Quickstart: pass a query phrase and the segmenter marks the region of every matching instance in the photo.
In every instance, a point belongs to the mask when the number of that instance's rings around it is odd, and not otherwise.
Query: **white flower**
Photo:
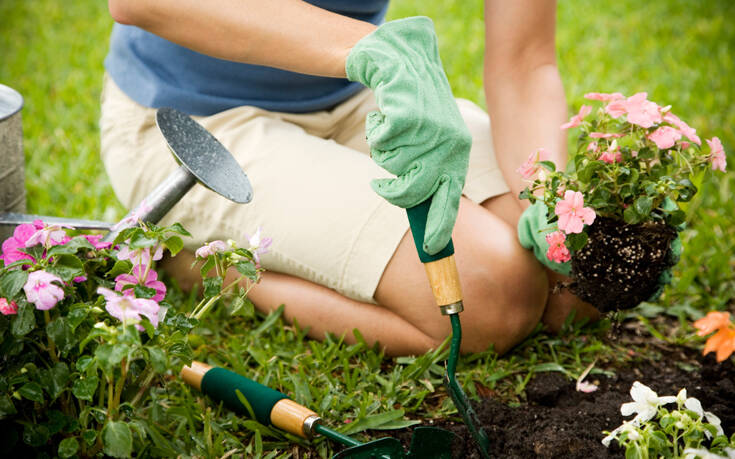
[[[262,228],[258,227],[257,231],[251,236],[245,235],[248,240],[249,244],[248,250],[252,253],[257,266],[259,266],[260,260],[260,255],[266,253],[268,248],[272,244],[272,239],[267,237],[262,239],[260,233]]]
[[[656,414],[660,405],[676,402],[677,397],[673,396],[668,396],[660,397],[648,387],[635,380],[630,392],[633,402],[624,403],[621,407],[621,412],[623,416],[627,416],[636,413],[636,417],[631,421],[637,425],[653,418]]]
[[[226,246],[224,242],[220,240],[216,240],[210,243],[207,243],[195,251],[195,256],[199,258],[206,258],[211,255],[222,252],[226,250]]]
[[[683,404],[688,410],[692,411],[698,415],[700,419],[704,417],[708,423],[716,427],[718,435],[724,435],[724,431],[721,426],[721,420],[713,413],[704,411],[700,401],[694,397],[688,398],[686,396],[686,390],[682,389],[677,397],[677,402],[681,403],[680,400],[684,400]],[[711,433],[707,430],[704,431],[708,439],[711,438]]]
[[[612,440],[617,438],[619,434],[623,433],[627,433],[630,440],[635,441],[640,439],[640,435],[636,426],[633,422],[624,421],[622,425],[615,429],[607,436],[602,440],[602,443],[605,447],[609,447],[609,445]]]
[[[725,449],[728,454],[728,456],[722,456],[710,452],[706,449],[702,448],[688,448],[683,451],[684,454],[683,459],[727,459],[735,457],[734,455],[730,455],[729,447]],[[735,450],[732,451],[735,452]]]

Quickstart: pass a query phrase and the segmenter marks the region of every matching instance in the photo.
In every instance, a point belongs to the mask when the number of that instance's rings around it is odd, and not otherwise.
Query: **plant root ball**
[[[631,308],[650,298],[658,290],[658,280],[661,273],[675,264],[669,243],[677,237],[677,232],[673,227],[660,223],[649,222],[635,225],[631,225],[619,220],[602,217],[598,217],[588,229],[589,242],[583,248],[572,255],[572,281],[569,287],[572,292],[582,299],[592,304],[602,312]]]

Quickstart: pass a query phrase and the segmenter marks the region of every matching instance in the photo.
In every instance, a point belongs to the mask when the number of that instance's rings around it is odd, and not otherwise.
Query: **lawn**
[[[99,160],[99,95],[111,21],[104,2],[88,0],[72,2],[6,0],[0,3],[0,82],[18,90],[25,98],[23,118],[29,212],[116,221],[125,211],[116,199]],[[728,0],[587,1],[567,0],[558,2],[557,53],[571,114],[577,111],[586,92],[648,92],[650,100],[673,106],[673,110],[697,130],[702,139],[718,136],[730,154],[735,146],[735,26],[735,4]],[[389,359],[363,344],[348,346],[335,336],[320,342],[304,339],[304,330],[285,324],[277,313],[267,317],[253,315],[229,319],[222,309],[207,318],[189,342],[198,357],[222,364],[291,395],[349,434],[376,428],[388,429],[409,425],[411,421],[444,418],[456,412],[441,385],[445,350],[409,358]],[[638,325],[653,342],[702,346],[689,323],[710,310],[732,310],[735,293],[735,204],[730,195],[735,191],[735,173],[731,172],[701,184],[700,192],[687,207],[687,228],[682,234],[685,249],[673,282],[657,304],[646,304],[618,318]],[[288,457],[303,454],[328,456],[333,446],[321,438],[310,443],[274,431],[210,405],[173,380],[163,389],[152,390],[146,409],[170,441],[156,446],[159,454],[217,457],[236,453],[248,456]],[[490,351],[462,358],[459,379],[473,396],[478,389],[491,391],[509,404],[525,400],[524,387],[535,373],[557,371],[574,378],[596,359],[595,372],[631,357],[606,337],[609,321],[582,328],[570,328],[558,336],[539,331],[503,358]],[[394,1],[389,12],[390,19],[420,14],[434,18],[440,41],[440,51],[455,94],[485,105],[482,87],[483,9],[481,0],[457,2]],[[655,346],[643,343],[633,350],[639,355],[656,358]],[[183,309],[195,304],[195,296],[178,292],[176,298]],[[676,320],[660,320],[661,312]]]

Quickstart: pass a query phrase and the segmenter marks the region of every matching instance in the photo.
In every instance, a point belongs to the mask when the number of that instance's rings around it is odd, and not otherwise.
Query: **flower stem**
[[[55,343],[47,333],[48,350],[47,349],[52,361],[58,363],[59,361],[56,351]],[[44,318],[47,326],[50,322],[50,314],[48,310],[44,310]]]

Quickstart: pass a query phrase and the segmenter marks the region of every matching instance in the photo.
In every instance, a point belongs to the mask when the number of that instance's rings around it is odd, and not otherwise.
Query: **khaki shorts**
[[[165,216],[162,224],[180,223],[194,235],[185,245],[192,250],[209,241],[232,239],[247,247],[245,236],[262,227],[262,235],[274,239],[269,252],[262,256],[261,263],[268,270],[292,275],[329,287],[346,296],[364,302],[374,302],[373,295],[385,268],[409,226],[405,210],[392,206],[373,192],[369,185],[370,179],[391,176],[369,158],[364,129],[366,113],[377,109],[371,90],[364,90],[330,110],[304,114],[271,112],[250,106],[237,107],[211,116],[195,118],[231,152],[247,174],[253,187],[253,200],[248,204],[235,204],[198,184]],[[133,207],[178,167],[156,126],[154,110],[131,101],[106,74],[102,93],[101,128],[101,155],[117,197],[128,208]],[[457,103],[473,137],[473,143],[464,194],[476,203],[509,191],[495,160],[487,114],[471,102],[458,98]]]

